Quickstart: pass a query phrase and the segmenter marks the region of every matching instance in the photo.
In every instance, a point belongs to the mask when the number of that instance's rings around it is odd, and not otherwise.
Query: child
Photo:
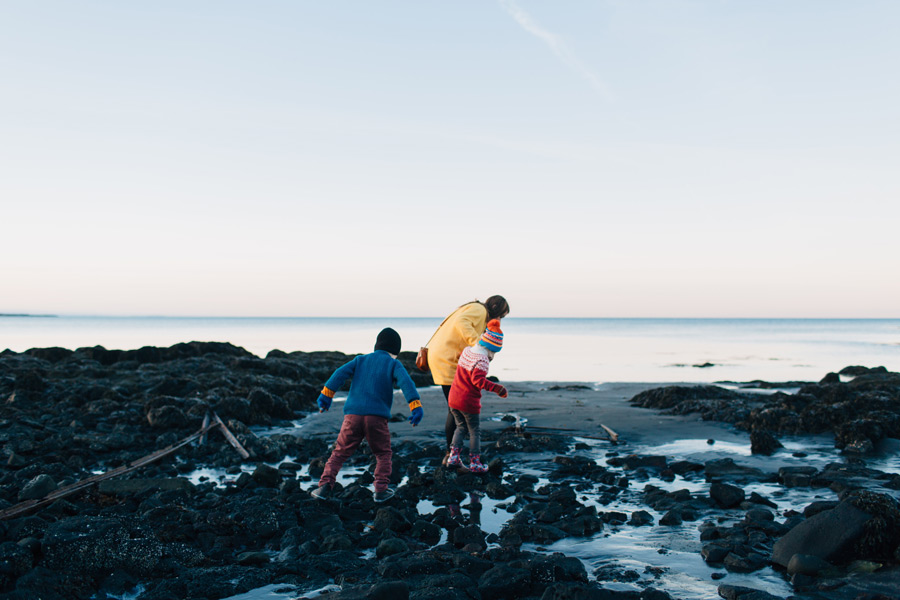
[[[452,467],[461,465],[460,452],[464,435],[468,432],[470,443],[470,456],[469,471],[476,473],[484,473],[488,468],[480,461],[480,434],[481,390],[492,391],[502,398],[506,398],[508,394],[505,387],[487,380],[489,365],[495,354],[502,349],[503,337],[499,320],[493,319],[488,323],[485,331],[476,345],[464,349],[460,357],[448,400],[451,411],[456,423],[456,427],[451,444],[451,453],[446,465]]]
[[[422,420],[423,411],[418,392],[408,373],[396,357],[400,353],[401,341],[399,334],[391,328],[385,328],[379,333],[372,353],[359,356],[337,369],[327,381],[317,401],[321,411],[329,411],[335,391],[339,390],[348,378],[352,377],[351,387],[345,403],[343,423],[332,453],[326,464],[317,489],[311,492],[312,497],[325,500],[331,496],[336,477],[342,465],[356,450],[363,438],[367,440],[376,460],[374,476],[374,500],[379,503],[389,500],[395,493],[387,488],[392,468],[391,438],[388,423],[393,397],[394,384],[399,385],[411,409],[410,423],[415,427]]]

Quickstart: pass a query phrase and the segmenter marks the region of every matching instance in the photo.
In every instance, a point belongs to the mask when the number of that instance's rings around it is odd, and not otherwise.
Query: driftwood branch
[[[211,418],[208,413],[200,429],[196,432],[174,444],[107,472],[89,477],[83,480],[55,490],[43,498],[27,500],[4,510],[0,511],[0,520],[10,519],[44,507],[62,498],[67,497],[84,490],[99,482],[131,472],[171,454],[198,439],[202,441],[210,430],[219,428],[228,441],[233,445],[244,459],[249,458],[249,454],[214,411]]]

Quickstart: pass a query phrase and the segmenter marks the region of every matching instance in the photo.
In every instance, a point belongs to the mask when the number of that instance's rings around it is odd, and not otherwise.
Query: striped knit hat
[[[502,349],[503,339],[503,333],[500,328],[500,321],[497,319],[493,319],[488,322],[486,329],[478,343],[482,346],[494,352],[498,352]]]

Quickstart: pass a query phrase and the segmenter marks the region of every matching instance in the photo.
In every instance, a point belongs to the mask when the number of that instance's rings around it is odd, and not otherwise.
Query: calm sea
[[[492,364],[491,373],[507,381],[651,382],[772,381],[815,381],[848,365],[882,366],[900,372],[900,319],[845,320],[825,319],[535,319],[511,317],[503,320],[504,348]],[[0,347],[20,352],[30,348],[56,346],[71,348],[98,345],[111,349],[132,349],[147,345],[164,346],[195,340],[230,342],[262,357],[274,348],[286,351],[338,350],[346,353],[369,352],[379,329],[390,325],[401,334],[405,350],[416,350],[428,340],[441,318],[254,318],[88,317],[63,316],[59,317],[0,317]]]

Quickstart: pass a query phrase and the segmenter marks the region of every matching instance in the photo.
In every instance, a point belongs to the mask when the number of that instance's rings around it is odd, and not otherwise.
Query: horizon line
[[[0,318],[119,318],[123,319],[134,318],[163,319],[313,319],[442,319],[442,316],[401,316],[397,315],[387,316],[347,316],[325,315],[196,315],[134,314],[100,314],[78,313],[41,314],[19,313],[0,313]],[[537,316],[508,316],[504,319],[563,320],[758,320],[900,320],[900,316],[896,317],[858,317],[836,316],[801,317],[783,316],[717,316],[711,317],[689,316],[579,316],[575,317]]]

